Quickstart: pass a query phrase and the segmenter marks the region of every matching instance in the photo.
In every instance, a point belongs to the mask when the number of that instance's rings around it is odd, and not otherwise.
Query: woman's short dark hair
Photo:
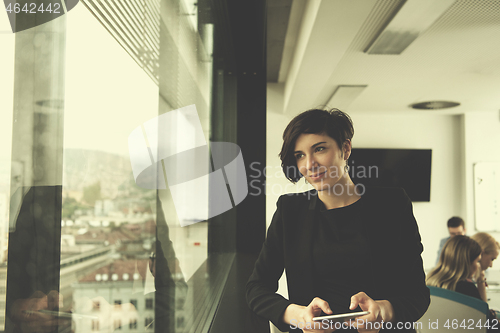
[[[350,141],[354,134],[352,119],[345,113],[335,108],[330,110],[314,109],[309,110],[302,113],[293,118],[286,128],[283,134],[283,144],[279,156],[282,162],[282,168],[285,175],[292,183],[296,183],[302,176],[299,172],[294,154],[296,140],[302,134],[326,134],[335,140],[340,149],[344,146],[345,142]]]

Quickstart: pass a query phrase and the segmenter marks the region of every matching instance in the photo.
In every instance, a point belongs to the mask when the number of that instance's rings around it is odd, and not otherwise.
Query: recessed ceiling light
[[[423,102],[411,104],[410,107],[415,108],[413,109],[430,110],[443,109],[455,107],[460,105],[461,104],[457,102],[443,101],[426,101],[428,102]]]

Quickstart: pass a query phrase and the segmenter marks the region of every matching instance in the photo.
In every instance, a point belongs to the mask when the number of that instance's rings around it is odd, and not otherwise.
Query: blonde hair
[[[484,254],[490,254],[488,255],[494,254],[499,255],[500,245],[494,237],[487,233],[483,232],[480,232],[470,237],[473,239],[480,245]],[[481,270],[477,270],[475,274],[474,275],[475,280],[479,280],[481,275]]]
[[[495,253],[498,254],[500,249],[500,245],[496,240],[494,237],[487,233],[483,232],[480,232],[470,237],[473,239],[481,246],[483,252],[487,254],[491,254]]]
[[[481,254],[482,250],[479,244],[474,240],[467,236],[456,236],[449,239],[444,245],[438,264],[429,274],[426,280],[426,285],[443,288],[455,291],[458,281],[469,279],[472,273],[471,266],[474,260]]]

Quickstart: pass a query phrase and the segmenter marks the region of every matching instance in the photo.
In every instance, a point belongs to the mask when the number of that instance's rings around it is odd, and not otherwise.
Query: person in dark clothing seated
[[[438,253],[436,261],[436,266],[439,261],[440,256],[445,243],[451,238],[455,236],[461,235],[465,235],[466,233],[465,223],[463,219],[461,217],[455,216],[450,218],[447,222],[447,226],[449,234],[449,236],[444,238],[440,241]]]

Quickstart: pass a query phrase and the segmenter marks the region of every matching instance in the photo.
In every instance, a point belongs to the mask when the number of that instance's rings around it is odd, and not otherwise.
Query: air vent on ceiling
[[[460,105],[461,104],[457,102],[443,101],[426,101],[428,102],[423,102],[411,104],[410,107],[415,108],[413,109],[430,110],[443,109],[455,107]]]

